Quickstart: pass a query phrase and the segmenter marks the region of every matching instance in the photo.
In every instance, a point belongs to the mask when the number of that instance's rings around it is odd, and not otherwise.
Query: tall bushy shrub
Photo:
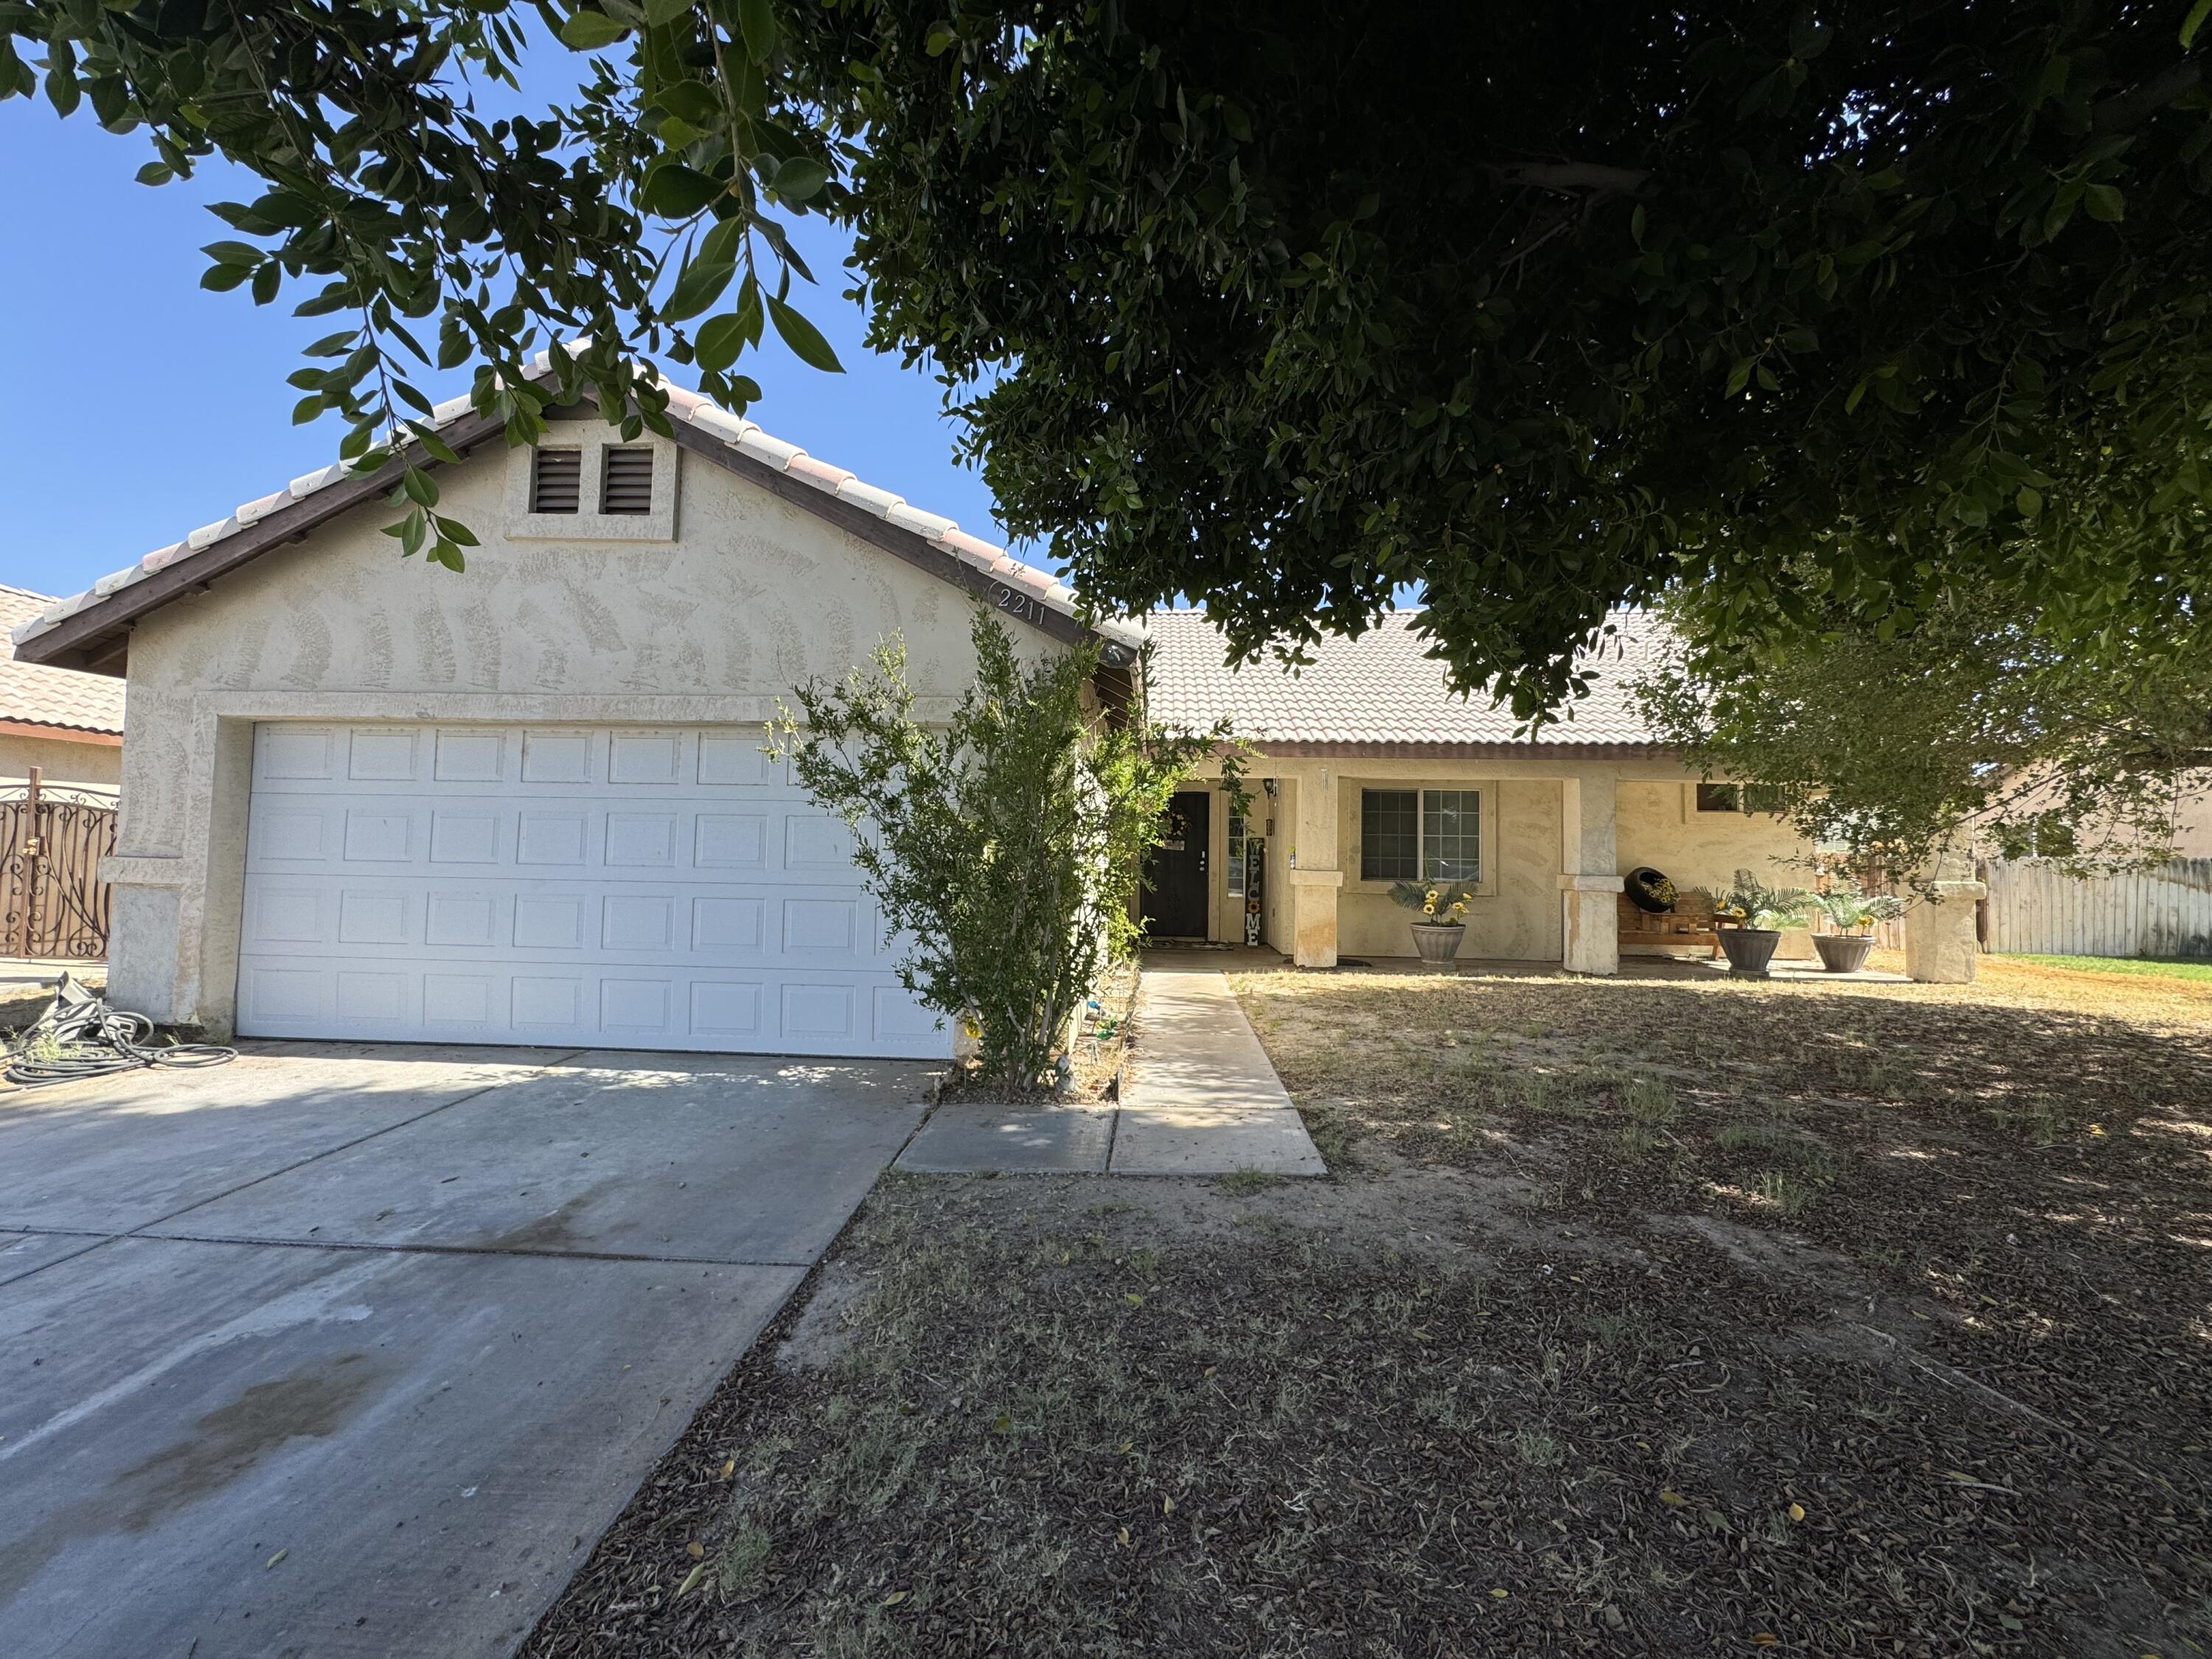
[[[1099,661],[1096,647],[1078,647],[1025,667],[1004,627],[980,609],[972,630],[977,675],[947,723],[935,727],[916,719],[903,642],[895,635],[842,682],[810,681],[776,723],[776,751],[789,755],[795,781],[854,831],[856,864],[900,950],[899,980],[922,1003],[951,1018],[978,1021],[982,1074],[1018,1087],[1035,1085],[1048,1072],[1063,1035],[1111,962],[1133,949],[1138,927],[1131,910],[1144,854],[1161,838],[1164,811],[1178,782],[1226,737],[1225,727],[1200,734],[1165,732],[1149,724],[1142,696],[1114,720],[1097,717],[1085,696]]]

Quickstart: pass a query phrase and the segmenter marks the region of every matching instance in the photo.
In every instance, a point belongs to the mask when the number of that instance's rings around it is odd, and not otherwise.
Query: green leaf
[[[235,265],[218,264],[210,268],[200,278],[200,287],[214,292],[225,292],[236,289],[248,281],[252,274],[248,269]]]
[[[643,0],[644,16],[648,24],[656,27],[665,27],[687,15],[692,9],[692,0]]]
[[[579,10],[569,16],[562,25],[558,35],[564,44],[577,51],[592,51],[606,46],[623,38],[628,32],[627,27],[602,12],[593,10]]]
[[[776,30],[770,0],[737,0],[739,27],[748,58],[755,64],[764,64],[773,52],[776,40]]]
[[[725,112],[721,101],[713,89],[696,78],[687,78],[664,86],[654,96],[654,103],[662,110],[701,130],[711,130],[719,125]]]
[[[410,421],[407,424],[409,429],[427,453],[440,461],[450,465],[457,465],[461,458],[434,428],[424,422]]]
[[[942,55],[956,43],[957,37],[949,23],[939,22],[932,26],[926,38],[925,49],[928,56],[935,58]]]
[[[307,424],[319,417],[326,407],[325,399],[318,394],[301,398],[295,406],[290,418],[294,425]]]
[[[2196,0],[2181,27],[2179,38],[2179,44],[2185,51],[2192,46],[2196,38],[2209,16],[2212,16],[2212,0]]]
[[[747,343],[745,337],[746,319],[736,312],[714,316],[699,328],[694,340],[696,359],[701,368],[717,373],[726,372],[735,363]]]
[[[825,372],[842,373],[842,366],[827,341],[812,323],[785,301],[771,295],[764,296],[769,314],[780,337],[793,353],[811,366]]]
[[[175,176],[173,169],[165,163],[155,161],[147,163],[139,169],[135,176],[137,182],[143,185],[156,186],[170,182]]]
[[[2015,498],[2015,507],[2024,518],[2033,519],[2039,516],[2043,507],[2043,499],[2039,492],[2032,487],[2022,485]]]
[[[234,240],[221,240],[204,246],[201,251],[220,264],[250,268],[259,264],[264,257],[261,250],[248,244]]]
[[[410,464],[405,466],[403,472],[402,486],[408,497],[425,507],[434,507],[439,498],[438,485],[428,472]]]
[[[806,201],[820,191],[830,179],[830,168],[822,162],[808,157],[795,157],[782,163],[775,174],[772,187],[776,195],[786,202],[799,203]]]
[[[667,301],[659,308],[658,316],[665,321],[682,321],[698,315],[712,306],[735,275],[734,257],[711,258],[704,243],[686,262]]]
[[[73,67],[61,64],[57,55],[56,66],[46,76],[46,88],[49,100],[58,115],[66,118],[78,107],[82,94],[82,87]]]
[[[688,219],[724,192],[724,184],[680,162],[665,159],[650,169],[640,194],[640,203],[647,211],[674,219]]]
[[[481,544],[468,526],[458,520],[440,516],[434,520],[440,533],[446,540],[461,547],[476,547]]]
[[[2124,218],[2124,198],[2120,189],[2107,184],[2090,184],[2084,190],[2083,204],[2090,219],[2102,222],[2118,222]]]

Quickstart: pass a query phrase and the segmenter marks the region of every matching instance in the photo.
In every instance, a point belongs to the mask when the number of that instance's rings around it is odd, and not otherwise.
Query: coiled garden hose
[[[22,1087],[45,1086],[155,1066],[190,1069],[226,1063],[237,1056],[235,1048],[205,1043],[149,1043],[155,1026],[146,1016],[112,1008],[105,1000],[80,987],[65,970],[59,978],[52,1004],[6,1050],[6,1064],[0,1075]]]

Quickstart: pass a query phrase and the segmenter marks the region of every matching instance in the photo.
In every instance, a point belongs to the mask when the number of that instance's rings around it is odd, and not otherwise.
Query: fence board
[[[2042,860],[1991,860],[1985,868],[1988,884],[1986,948],[1995,952],[2126,957],[2212,957],[2212,859],[2190,859],[2087,879],[2070,878]]]

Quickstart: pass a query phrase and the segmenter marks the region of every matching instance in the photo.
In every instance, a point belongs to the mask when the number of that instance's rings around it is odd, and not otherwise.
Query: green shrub
[[[794,690],[799,710],[781,709],[773,752],[789,756],[795,781],[855,832],[855,863],[902,954],[897,976],[919,1001],[956,1021],[974,1021],[982,1075],[1018,1087],[1033,1086],[1048,1074],[1062,1039],[1110,962],[1133,950],[1138,930],[1133,902],[1144,855],[1162,837],[1164,812],[1179,781],[1228,737],[1225,726],[1200,735],[1164,732],[1145,717],[1141,662],[1133,707],[1095,720],[1086,694],[1100,660],[1096,646],[1079,647],[1024,667],[1005,628],[980,608],[972,629],[977,677],[944,726],[917,720],[902,641],[894,635],[841,684],[816,680]],[[1232,755],[1223,765],[1234,789],[1238,771]]]

